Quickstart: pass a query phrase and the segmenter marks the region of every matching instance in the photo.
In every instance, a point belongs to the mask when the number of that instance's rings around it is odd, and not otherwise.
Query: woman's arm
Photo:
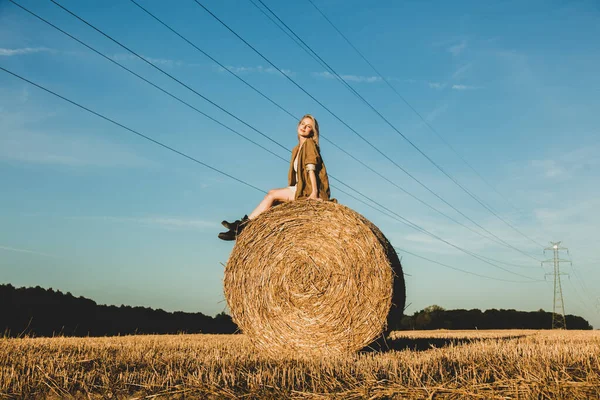
[[[302,161],[308,174],[308,179],[311,185],[311,192],[308,198],[311,199],[320,200],[319,196],[318,179],[316,174],[318,169],[321,162],[319,152],[317,147],[314,141],[309,138],[303,143],[304,151]]]
[[[312,191],[309,197],[308,196],[309,199],[320,200],[318,193],[317,179],[316,174],[314,169],[309,169],[308,172],[309,177],[311,185]]]

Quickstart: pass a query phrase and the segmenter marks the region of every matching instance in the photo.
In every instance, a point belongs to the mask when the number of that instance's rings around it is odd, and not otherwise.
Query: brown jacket
[[[319,148],[312,138],[307,138],[302,146],[298,145],[292,150],[292,155],[288,177],[288,182],[289,186],[297,185],[295,200],[308,198],[312,192],[312,188],[309,176],[309,171],[305,169],[307,164],[316,164],[316,169],[315,173],[316,175],[318,188],[318,197],[326,201],[330,199],[330,188],[326,169],[320,154]],[[299,181],[296,183],[296,175],[294,172],[294,161],[299,150],[298,161],[298,173]]]

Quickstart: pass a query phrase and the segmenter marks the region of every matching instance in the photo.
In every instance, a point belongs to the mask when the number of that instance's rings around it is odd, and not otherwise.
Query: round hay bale
[[[400,262],[393,248],[378,228],[362,216],[349,208],[332,202],[296,201],[277,206],[262,214],[250,223],[239,236],[225,268],[224,292],[233,320],[260,351],[272,354],[335,354],[353,352],[364,348],[383,332],[394,296],[394,309],[403,311],[405,299],[404,282]]]

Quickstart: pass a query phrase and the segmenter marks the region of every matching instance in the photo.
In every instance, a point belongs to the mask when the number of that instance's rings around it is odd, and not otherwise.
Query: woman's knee
[[[271,200],[271,201],[276,200],[277,196],[277,190],[275,189],[270,189],[265,197],[266,199]]]
[[[282,188],[284,189],[273,189],[268,192],[266,196],[269,200],[274,201],[282,202],[283,201],[289,201],[290,199],[291,194],[287,188]]]

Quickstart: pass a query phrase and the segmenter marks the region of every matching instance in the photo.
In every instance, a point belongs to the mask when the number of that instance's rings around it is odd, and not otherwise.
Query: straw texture
[[[259,350],[272,354],[338,354],[356,351],[369,344],[382,333],[394,297],[394,309],[402,311],[405,300],[404,282],[400,262],[392,247],[379,229],[359,214],[344,206],[330,202],[296,201],[274,207],[250,222],[238,238],[225,269],[224,286],[225,296],[233,319]]]

